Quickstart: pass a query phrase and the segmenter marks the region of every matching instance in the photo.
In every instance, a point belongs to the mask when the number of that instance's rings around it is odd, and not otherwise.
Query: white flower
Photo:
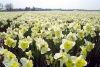
[[[87,63],[85,59],[84,59],[82,55],[78,56],[80,57],[72,56],[71,57],[75,67],[83,67],[87,65]]]
[[[94,47],[95,44],[85,40],[85,44],[88,51],[91,51]]]
[[[23,57],[20,59],[20,60],[23,66],[21,67],[33,67],[33,63],[32,60],[29,60]]]
[[[67,39],[73,41],[77,40],[76,34],[71,32],[67,35]]]
[[[25,52],[28,57],[31,58],[33,57],[32,54],[31,50],[27,51],[29,52]]]
[[[9,39],[8,37],[5,41],[5,45],[7,45],[9,47],[13,47],[13,49],[16,45],[16,43],[17,41],[9,37]]]
[[[59,59],[60,61],[60,67],[62,67],[64,63],[68,58],[66,52],[59,52],[61,53],[57,53],[54,55],[54,59]]]
[[[72,49],[72,48],[75,44],[75,42],[73,41],[68,40],[64,39],[63,38],[62,43],[60,46],[60,49],[64,49],[68,51],[68,50]]]
[[[19,43],[18,47],[22,49],[24,51],[28,48],[30,43],[28,41],[20,40]]]
[[[84,37],[84,33],[85,34],[83,30],[79,30],[77,34],[77,38],[78,36],[79,38]]]
[[[49,49],[48,44],[44,39],[40,38],[37,38],[35,39],[37,48],[38,49],[42,52],[40,53],[43,54],[47,53],[47,51],[50,51],[50,47]]]
[[[93,31],[90,32],[91,37],[95,37],[96,35],[97,34]]]
[[[85,26],[83,26],[84,31],[87,33],[89,32],[89,34],[92,29],[92,26],[91,25],[87,23]]]

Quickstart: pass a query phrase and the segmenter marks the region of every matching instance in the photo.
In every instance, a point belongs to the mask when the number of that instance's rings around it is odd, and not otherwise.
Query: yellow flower
[[[58,59],[64,61],[65,62],[67,58],[67,53],[65,52],[59,52],[61,53],[57,53],[54,55],[54,59]]]
[[[47,60],[47,65],[48,65],[53,62],[53,58],[51,53],[50,55],[46,55],[46,60],[47,58],[46,62]]]
[[[44,54],[48,52],[46,51],[50,51],[50,48],[46,47],[42,47],[41,50],[41,54]]]
[[[73,41],[77,40],[76,34],[71,32],[67,35],[67,39]]]
[[[94,45],[92,44],[88,44],[87,47],[87,48],[90,52],[94,47]]]
[[[91,51],[94,47],[95,44],[85,40],[86,47],[88,51]]]
[[[32,53],[31,50],[27,52],[26,51],[26,55],[30,58],[32,57]]]
[[[67,59],[67,54],[68,53],[64,52],[61,51],[60,53],[56,53],[54,56],[54,59],[56,59],[60,60],[60,67],[62,67],[64,63]]]
[[[72,67],[73,64],[71,59],[69,57],[68,59],[65,63],[66,66],[68,67]]]
[[[85,47],[81,47],[82,51],[81,51],[84,56],[86,57],[87,55],[87,51]]]
[[[85,59],[84,60],[83,55],[78,56],[80,57],[72,56],[71,55],[72,62],[73,62],[75,67],[83,67],[87,65],[87,63]]]
[[[83,30],[79,30],[77,34],[78,37],[84,37],[84,31]]]
[[[92,26],[91,25],[87,23],[85,27],[84,25],[83,28],[86,33],[91,31],[92,30]]]
[[[21,29],[22,33],[26,33],[24,32],[28,31],[28,29],[24,27]]]
[[[3,63],[5,66],[6,67],[20,67],[18,61],[18,59],[16,58],[14,58],[11,60],[6,59],[8,58],[4,58]]]
[[[27,60],[26,67],[33,67],[33,63],[32,60]]]
[[[83,59],[77,59],[75,63],[75,66],[78,67],[83,67],[85,65],[86,61]]]
[[[10,38],[9,38],[5,40],[5,45],[9,45],[7,46],[11,47],[11,45],[13,42],[14,41]]]
[[[79,24],[77,24],[76,27],[76,29],[81,29],[81,25]]]
[[[50,47],[49,49],[48,44],[44,39],[40,38],[37,38],[35,39],[37,48],[38,49],[41,51],[41,54],[47,53],[47,51],[50,51]]]
[[[62,43],[60,46],[61,49],[64,49],[68,51],[68,50],[72,49],[72,48],[75,44],[75,42],[64,39],[63,38]]]
[[[21,67],[33,67],[33,63],[32,60],[29,60],[25,58],[21,58],[20,60],[23,66]]]
[[[72,42],[68,41],[64,43],[64,48],[67,49],[71,49],[72,47]]]
[[[20,48],[24,51],[29,47],[29,43],[26,41],[20,41],[19,44],[18,48],[19,47]]]
[[[28,41],[30,44],[32,42],[32,38],[29,36],[27,36],[26,41]]]
[[[55,32],[55,36],[60,36],[61,32],[60,30],[56,30]]]
[[[10,46],[8,47],[13,47],[13,49],[16,45],[16,42],[18,41],[11,39],[13,38],[7,38],[5,41],[5,45]]]
[[[59,43],[59,39],[57,37],[53,37],[53,40],[54,44]]]
[[[5,57],[9,56],[6,54],[8,54],[8,50],[6,49],[4,49],[4,57]]]
[[[23,39],[24,38],[23,34],[19,29],[19,31],[18,35],[19,39]]]
[[[89,24],[87,27],[86,25],[86,30],[89,31],[91,30],[91,26]]]
[[[13,53],[9,53],[8,55],[8,59],[11,60],[15,58],[16,57]]]
[[[19,67],[19,63],[17,61],[13,61],[10,67]]]
[[[90,37],[95,37],[96,35],[97,34],[93,31],[92,30],[90,34],[92,36]]]

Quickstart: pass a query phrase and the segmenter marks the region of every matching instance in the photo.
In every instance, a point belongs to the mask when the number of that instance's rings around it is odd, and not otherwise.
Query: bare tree
[[[0,10],[1,12],[3,8],[3,4],[1,3],[0,3]]]
[[[8,11],[12,11],[13,9],[13,4],[9,3],[5,5],[6,10]]]

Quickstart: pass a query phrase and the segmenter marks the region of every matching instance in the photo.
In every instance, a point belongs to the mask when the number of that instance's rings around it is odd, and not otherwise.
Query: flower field
[[[100,61],[100,56],[99,58],[100,52],[100,12],[92,12],[86,11],[88,12],[82,11],[36,11],[32,12],[30,11],[28,12],[0,12],[0,67],[99,67]]]

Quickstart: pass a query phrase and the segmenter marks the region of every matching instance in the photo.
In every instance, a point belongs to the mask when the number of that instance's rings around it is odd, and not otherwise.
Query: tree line
[[[1,2],[0,5],[0,11],[50,11],[52,9],[49,9],[37,8],[33,6],[32,8],[28,7],[22,8],[14,8],[14,7],[12,3],[8,3],[5,5],[4,6]]]

